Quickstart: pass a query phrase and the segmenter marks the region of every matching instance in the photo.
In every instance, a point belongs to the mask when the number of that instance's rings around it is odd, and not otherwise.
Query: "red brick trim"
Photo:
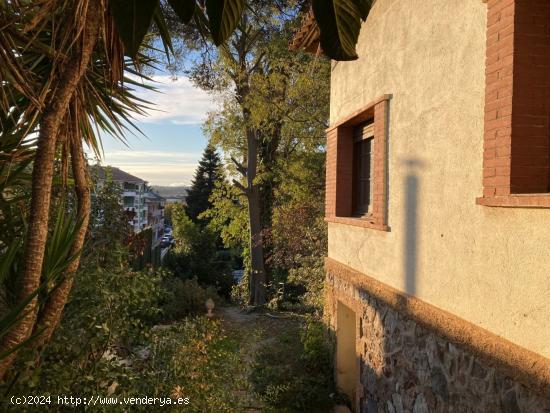
[[[387,231],[387,192],[387,164],[388,112],[390,95],[383,95],[360,110],[337,122],[327,129],[326,201],[326,221]],[[373,196],[373,212],[368,217],[360,218],[352,218],[353,143],[352,136],[354,126],[360,124],[374,117],[374,141]]]
[[[476,203],[480,205],[495,207],[507,207],[540,208],[550,208],[550,194],[535,194],[525,195],[520,194],[516,195],[503,196],[491,197],[481,197],[476,199]]]
[[[488,0],[487,20],[486,83],[483,167],[483,198],[478,199],[478,204],[491,206],[548,207],[548,201],[537,195],[532,198],[516,198],[517,194],[532,194],[543,193],[550,196],[550,8],[550,2],[546,0]]]
[[[363,123],[372,117],[372,109],[378,104],[384,101],[389,101],[393,95],[390,94],[386,94],[381,96],[373,101],[369,103],[362,108],[339,120],[328,127],[326,130],[327,133],[339,127],[346,126],[352,126],[357,125]]]
[[[550,386],[550,359],[519,346],[480,327],[421,300],[393,288],[369,276],[355,270],[333,259],[326,257],[325,262],[325,267],[327,274],[327,308],[328,314],[333,314],[334,309],[330,308],[331,298],[336,292],[333,286],[328,282],[329,274],[352,285],[357,289],[366,291],[370,295],[388,306],[414,320],[421,325],[429,329],[486,361],[488,365],[498,369],[513,379],[527,386],[544,396],[548,396],[548,390]],[[338,291],[338,299],[342,300],[344,296],[348,295],[356,296],[352,290]],[[360,309],[357,302],[348,300],[344,302],[352,304],[352,309],[359,313]]]
[[[334,217],[325,217],[325,221],[335,223],[348,225],[355,226],[363,228],[378,229],[376,230],[386,231],[390,230],[389,226],[384,224],[381,225],[367,218],[342,217],[332,216]]]

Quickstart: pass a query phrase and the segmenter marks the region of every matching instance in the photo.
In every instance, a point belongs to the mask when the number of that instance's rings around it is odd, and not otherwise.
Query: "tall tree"
[[[253,122],[253,109],[248,105],[252,89],[252,79],[254,74],[265,70],[266,54],[264,46],[267,39],[282,28],[273,18],[273,9],[268,8],[263,2],[259,2],[254,9],[244,12],[234,34],[227,45],[219,49],[218,53],[211,51],[217,58],[213,63],[210,59],[210,54],[202,54],[206,58],[192,69],[192,79],[201,87],[208,90],[232,91],[230,104],[237,110],[236,114],[241,127],[236,137],[237,142],[230,154],[230,158],[241,178],[232,180],[235,187],[239,189],[247,201],[248,217],[250,266],[249,303],[253,305],[263,305],[266,301],[266,290],[267,276],[265,267],[260,186],[258,180],[260,147],[262,138],[259,130]]]
[[[18,302],[24,306],[20,320],[1,337],[0,352],[9,355],[0,360],[0,380],[14,359],[18,348],[28,340],[37,320],[38,300],[36,296],[42,275],[48,230],[54,163],[60,145],[64,154],[72,154],[73,169],[79,180],[77,187],[80,221],[87,222],[89,215],[89,196],[81,156],[74,151],[81,151],[81,145],[74,146],[76,140],[84,141],[96,149],[100,147],[91,124],[116,134],[122,132],[121,121],[137,108],[127,90],[121,86],[125,64],[123,52],[136,62],[141,43],[153,20],[168,50],[171,46],[158,0],[127,1],[117,0],[43,0],[35,2],[0,1],[0,54],[2,61],[0,68],[0,106],[5,113],[15,113],[25,106],[17,121],[20,125],[20,146],[30,132],[37,132],[38,137],[34,160],[28,226]],[[321,42],[325,50],[340,59],[355,58],[354,46],[359,32],[360,19],[365,19],[372,0],[333,0],[333,3],[316,0],[314,4],[317,19],[321,26]],[[220,45],[228,38],[241,19],[245,0],[207,0],[198,4],[194,1],[181,2],[169,1],[180,20],[187,24],[193,18],[197,25],[209,31],[216,45]],[[42,314],[41,318],[46,324],[46,335],[51,334],[66,300],[70,281],[63,284],[52,306],[46,306],[54,315]],[[248,163],[247,186],[251,206],[258,204],[255,186],[257,145],[250,138],[248,152],[252,157]],[[80,233],[75,237],[73,250],[80,250],[85,234]],[[247,80],[236,82],[241,96],[247,96]],[[255,262],[263,261],[261,248],[252,252]],[[263,268],[258,267],[258,277],[266,279]],[[251,216],[259,215],[259,208],[251,207]],[[77,261],[69,270],[69,278],[78,266]],[[250,227],[258,229],[255,218]],[[257,293],[262,301],[261,288]],[[238,62],[248,64],[239,57]]]
[[[328,85],[329,64],[324,58],[317,59],[302,53],[291,53],[288,49],[288,43],[296,28],[299,19],[287,19],[293,13],[292,8],[278,9],[273,2],[265,1],[244,15],[228,45],[218,50],[202,49],[201,58],[191,70],[192,79],[202,88],[218,93],[223,103],[222,109],[212,114],[204,127],[213,144],[219,145],[230,160],[228,174],[234,177],[232,184],[235,190],[219,189],[235,196],[237,191],[241,194],[232,200],[238,205],[246,206],[248,217],[246,228],[249,232],[248,245],[243,250],[249,255],[245,261],[249,264],[250,272],[249,302],[255,305],[264,304],[266,297],[265,289],[268,277],[265,257],[268,253],[263,234],[271,229],[275,191],[284,175],[279,173],[281,164],[280,159],[290,159],[293,153],[305,147],[317,149],[322,146],[323,130],[327,127]],[[218,201],[215,210],[223,215],[236,209]],[[216,219],[217,227],[224,219]],[[222,201],[218,193],[215,200]],[[230,219],[231,223],[243,221]]]
[[[214,146],[208,145],[205,149],[195,173],[193,181],[187,197],[187,214],[194,222],[198,223],[207,224],[209,220],[206,218],[199,218],[199,215],[211,207],[212,205],[209,199],[214,189],[217,182],[224,179],[221,160]]]
[[[89,63],[98,35],[100,25],[103,15],[100,0],[90,0],[81,5],[74,5],[68,9],[65,21],[59,19],[56,23],[62,26],[61,45],[57,51],[65,53],[65,62],[53,68],[55,75],[48,86],[52,91],[44,94],[45,109],[42,113],[40,124],[37,150],[33,165],[32,188],[29,221],[29,228],[25,246],[25,258],[24,267],[21,277],[21,287],[18,294],[20,303],[37,292],[40,283],[48,230],[49,212],[55,158],[59,131],[74,93]],[[29,303],[21,319],[2,339],[2,349],[11,350],[27,340],[34,328],[38,311],[38,299],[36,295]],[[11,364],[17,353],[13,352],[0,361],[0,379]],[[65,42],[73,47],[62,46]]]

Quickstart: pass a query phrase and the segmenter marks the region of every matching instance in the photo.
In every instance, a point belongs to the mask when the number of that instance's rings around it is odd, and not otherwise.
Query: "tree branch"
[[[265,55],[265,54],[263,51],[255,60],[255,61],[252,65],[250,71],[252,73],[256,71],[263,59]]]
[[[239,189],[246,195],[248,196],[249,190],[248,188],[243,185],[238,181],[235,179],[232,180],[232,181],[235,186]]]
[[[237,170],[246,178],[247,174],[246,168],[243,164],[238,161],[232,156],[230,158],[232,162],[236,165]]]

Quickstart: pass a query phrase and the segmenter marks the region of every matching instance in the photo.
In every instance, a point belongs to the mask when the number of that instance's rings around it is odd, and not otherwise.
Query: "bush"
[[[161,319],[161,310],[159,304],[163,294],[161,287],[161,274],[157,272],[134,272],[126,268],[119,268],[108,271],[101,268],[82,270],[77,274],[74,287],[64,312],[61,324],[55,333],[52,340],[41,355],[41,363],[36,365],[37,354],[29,351],[21,357],[14,371],[17,371],[17,379],[9,394],[16,395],[27,395],[37,388],[41,395],[86,395],[95,394],[106,395],[110,386],[114,385],[130,391],[141,375],[130,368],[131,360],[137,348],[147,343],[152,325]]]
[[[326,233],[327,227],[317,203],[290,203],[279,206],[274,213],[273,228],[265,241],[271,246],[272,252],[269,258],[273,271],[274,287],[270,291],[272,299],[270,306],[278,309],[305,312],[313,312],[320,317],[323,309],[324,259],[327,249]],[[289,220],[288,216],[295,217]],[[283,288],[278,287],[282,284]]]
[[[176,396],[189,397],[190,405],[166,410],[169,411],[196,412],[225,412],[230,413],[244,411],[237,394],[234,390],[244,384],[236,382],[235,372],[240,368],[238,348],[238,343],[224,336],[219,322],[205,317],[187,318],[180,323],[172,325],[168,329],[156,332],[153,334],[150,357],[138,367],[144,372],[140,383],[141,393],[159,397]]]
[[[233,303],[242,307],[246,307],[249,302],[249,273],[248,269],[246,269],[239,283],[233,285],[231,289],[230,298]]]
[[[321,322],[312,319],[304,323],[299,330],[290,328],[275,341],[263,347],[258,353],[256,360],[256,367],[253,372],[251,379],[255,389],[266,403],[280,413],[308,412],[315,413],[324,413],[329,412],[333,403],[331,397],[335,392],[335,386],[333,378],[332,353],[332,344],[326,328]]]
[[[209,297],[220,305],[220,301],[215,288],[211,287],[203,288],[195,278],[184,280],[174,277],[168,277],[163,280],[163,286],[165,290],[164,301],[162,306],[165,320],[177,320],[189,315],[206,313],[205,302]]]
[[[268,308],[275,310],[299,312],[300,313],[311,313],[320,318],[323,312],[324,294],[324,282],[325,276],[323,258],[309,257],[302,260],[302,266],[288,270],[288,273],[283,272],[279,272],[274,275],[274,281],[269,286],[269,297]]]
[[[136,272],[122,268],[115,271],[107,271],[99,269],[80,272],[60,327],[42,355],[41,362],[37,367],[36,355],[30,351],[24,354],[17,366],[18,376],[13,387],[9,391],[9,395],[28,395],[39,390],[40,395],[92,395],[120,397],[176,397],[181,392],[183,397],[190,397],[192,404],[176,407],[165,407],[166,411],[202,412],[207,411],[233,412],[239,410],[232,407],[236,402],[226,390],[228,383],[233,384],[228,372],[236,370],[237,345],[222,335],[219,323],[205,318],[185,318],[176,324],[153,328],[153,324],[158,323],[163,315],[172,319],[205,312],[205,300],[211,297],[220,303],[214,289],[201,287],[196,280],[181,280],[160,271]],[[93,411],[118,412],[117,408],[95,405]],[[152,406],[132,406],[131,411],[151,411]],[[72,410],[65,406],[51,406],[54,411]],[[13,411],[22,411],[21,406],[13,406]]]
[[[217,251],[217,234],[207,227],[203,227],[193,222],[182,207],[178,206],[173,209],[174,236],[176,241],[175,247],[170,251],[166,261],[166,267],[172,270],[177,277],[183,279],[197,278],[201,286],[215,286],[220,294],[229,297],[233,282],[231,274],[231,255],[224,251]]]

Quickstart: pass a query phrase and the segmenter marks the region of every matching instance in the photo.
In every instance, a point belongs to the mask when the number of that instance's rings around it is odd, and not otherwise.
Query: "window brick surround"
[[[487,29],[485,118],[483,164],[483,197],[477,199],[477,204],[489,206],[518,207],[550,207],[550,16],[550,0],[487,0]]]
[[[333,125],[327,129],[326,201],[326,221],[388,231],[387,220],[386,194],[387,182],[387,156],[388,112],[390,95],[384,95],[369,104],[365,107]],[[373,191],[372,195],[373,213],[363,218],[352,217],[353,142],[353,130],[355,126],[359,125],[374,117],[374,148]]]

